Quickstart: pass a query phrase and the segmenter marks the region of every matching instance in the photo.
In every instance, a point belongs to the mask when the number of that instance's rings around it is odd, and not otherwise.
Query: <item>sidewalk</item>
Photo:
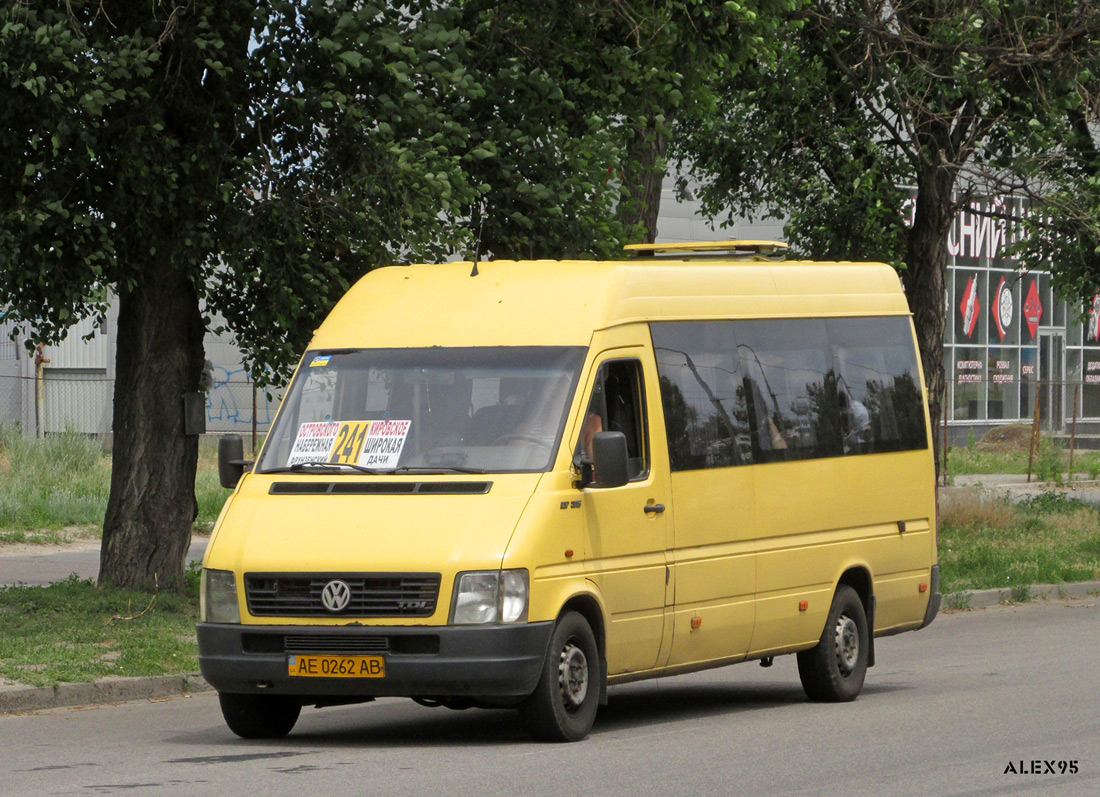
[[[1073,481],[1061,487],[1041,481],[1034,474],[1029,484],[1026,474],[974,474],[955,476],[953,486],[937,487],[941,510],[944,505],[962,497],[985,496],[997,499],[1004,497],[1017,503],[1046,493],[1060,494],[1100,508],[1100,482],[1091,480],[1084,474],[1076,474]]]
[[[98,575],[100,554],[100,540],[82,540],[68,545],[41,545],[25,544],[0,547],[0,586],[8,586],[21,583],[30,586],[43,586],[66,578],[75,573],[81,579],[96,579]],[[201,561],[209,538],[196,536],[188,549],[187,562]]]

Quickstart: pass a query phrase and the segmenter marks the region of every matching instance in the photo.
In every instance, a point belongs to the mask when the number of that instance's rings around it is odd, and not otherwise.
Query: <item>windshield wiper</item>
[[[406,465],[387,470],[375,471],[375,473],[382,474],[415,473],[444,473],[485,474],[489,472],[487,469],[479,468],[473,468],[445,465],[410,466]]]
[[[335,463],[320,461],[299,462],[289,466],[267,469],[261,472],[267,474],[324,472],[334,470],[338,472],[342,469],[350,469],[360,473],[371,475],[391,475],[405,473],[447,473],[486,474],[488,470],[479,468],[471,468],[443,465],[415,466],[400,466],[390,469],[374,469],[350,463]]]
[[[266,469],[261,472],[266,474],[289,473],[304,473],[335,470],[338,472],[345,468],[370,475],[378,475],[392,472],[387,470],[377,470],[350,463],[335,463],[319,461],[309,461],[283,467]]]

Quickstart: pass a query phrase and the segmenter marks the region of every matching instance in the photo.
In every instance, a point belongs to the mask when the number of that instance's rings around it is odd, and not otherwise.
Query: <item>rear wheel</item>
[[[600,685],[599,654],[594,635],[587,621],[579,613],[569,612],[562,617],[554,630],[539,682],[535,690],[520,706],[521,717],[530,733],[536,738],[549,741],[578,741],[587,736],[593,724],[599,701]]]
[[[280,738],[286,736],[294,726],[298,718],[302,707],[300,701],[294,698],[278,695],[219,693],[219,701],[226,724],[234,733],[243,738],[250,739]]]
[[[854,700],[861,690],[866,674],[870,639],[864,607],[857,593],[850,586],[842,584],[837,589],[821,638],[815,647],[797,654],[799,675],[805,692],[811,700],[826,702],[844,702]]]

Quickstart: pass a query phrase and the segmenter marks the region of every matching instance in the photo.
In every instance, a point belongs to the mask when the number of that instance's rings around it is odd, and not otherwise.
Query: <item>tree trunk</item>
[[[618,212],[618,216],[630,240],[634,239],[634,231],[640,226],[643,231],[641,243],[654,243],[657,233],[657,220],[659,212],[669,138],[665,128],[652,123],[648,127],[635,131],[627,150],[623,174],[623,189]]]
[[[944,408],[945,371],[943,359],[945,320],[945,280],[947,257],[946,243],[953,217],[952,192],[956,175],[950,168],[932,167],[918,177],[914,222],[908,237],[905,269],[902,276],[910,308],[913,313],[918,343],[927,390],[937,476],[940,472],[942,436],[940,432]]]
[[[185,270],[166,263],[164,268],[120,297],[113,417],[113,454],[111,488],[104,524],[98,584],[144,590],[182,588],[186,553],[197,508],[194,489],[198,452],[198,436],[185,434],[183,394],[199,390],[203,359],[203,324],[197,293]]]

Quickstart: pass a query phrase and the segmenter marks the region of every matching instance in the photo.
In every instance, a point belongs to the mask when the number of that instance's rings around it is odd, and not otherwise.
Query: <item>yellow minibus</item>
[[[241,438],[227,435],[218,444],[221,479],[233,491],[212,534],[203,563],[198,643],[202,674],[217,689],[228,728],[245,738],[278,737],[290,732],[304,706],[329,706],[403,695],[426,705],[513,707],[536,738],[574,742],[587,735],[611,685],[794,653],[805,692],[814,701],[855,699],[874,660],[874,638],[927,626],[939,611],[934,465],[923,379],[909,310],[897,274],[885,264],[783,261],[781,243],[736,242],[638,247],[623,261],[490,261],[380,268],[363,277],[335,307],[306,350],[256,462],[243,462]]]

